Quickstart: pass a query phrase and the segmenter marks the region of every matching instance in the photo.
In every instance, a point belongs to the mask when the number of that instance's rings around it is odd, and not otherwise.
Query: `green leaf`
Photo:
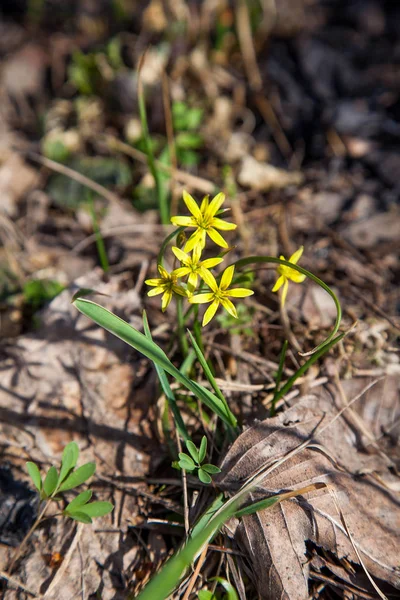
[[[58,478],[58,474],[57,469],[53,466],[51,466],[48,471],[44,482],[43,487],[45,493],[47,497],[51,496],[51,494],[55,491],[57,484]]]
[[[192,441],[188,440],[187,439],[186,444],[187,448],[194,461],[198,464],[199,464],[199,454],[198,450],[196,446]]]
[[[28,473],[32,480],[37,490],[40,492],[42,488],[42,482],[39,468],[36,464],[30,461],[25,463],[27,464],[26,465]]]
[[[221,472],[221,469],[218,467],[212,464],[203,464],[202,467],[202,469],[211,474],[216,474]]]
[[[92,491],[90,490],[85,490],[85,491],[81,493],[68,504],[64,512],[72,513],[78,511],[81,506],[85,504],[90,500],[92,495]]]
[[[185,470],[190,471],[194,470],[197,467],[191,457],[184,453],[179,453],[179,457],[180,459],[179,463],[178,463],[181,468]]]
[[[217,600],[216,596],[211,592],[207,590],[202,590],[198,592],[198,600]]]
[[[227,593],[227,594],[224,598],[224,600],[239,600],[238,594],[237,594],[236,590],[230,582],[225,579],[221,577],[215,577],[210,580],[213,581],[217,581],[223,586]]]
[[[96,469],[96,465],[94,462],[90,462],[83,465],[71,473],[60,486],[58,490],[60,492],[68,490],[77,487],[83,483],[93,475]]]
[[[198,477],[201,482],[205,484],[207,484],[211,483],[212,479],[210,475],[204,470],[201,467],[198,471]]]
[[[74,513],[66,513],[66,516],[70,517],[72,519],[83,523],[88,524],[92,523],[92,519],[89,516],[82,512],[76,512]]]
[[[183,149],[188,149],[195,150],[201,148],[203,145],[203,140],[202,136],[197,133],[191,132],[181,132],[176,136],[175,141],[177,147]]]
[[[77,309],[95,322],[121,339],[150,359],[190,390],[197,397],[226,423],[231,428],[236,426],[236,418],[226,405],[220,399],[205,388],[182,374],[170,361],[163,350],[151,340],[124,321],[106,309],[90,300],[83,298],[78,298],[73,302]]]
[[[85,513],[88,517],[93,518],[100,517],[109,514],[113,510],[114,506],[113,504],[107,501],[94,501],[79,507],[78,513]]]
[[[204,460],[206,456],[207,448],[207,437],[204,435],[202,438],[199,451],[199,464],[201,464]]]
[[[68,475],[70,473],[71,469],[75,467],[77,460],[79,456],[79,448],[75,442],[71,442],[65,447],[63,452],[60,472],[58,480],[58,484],[62,483]]]

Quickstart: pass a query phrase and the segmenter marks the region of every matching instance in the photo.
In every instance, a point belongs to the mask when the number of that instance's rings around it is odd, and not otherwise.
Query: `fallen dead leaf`
[[[373,478],[358,473],[374,472],[389,477],[388,461],[378,453],[368,454],[359,452],[357,448],[358,431],[346,421],[346,413],[334,420],[337,404],[335,395],[323,390],[317,395],[306,396],[285,412],[255,425],[242,434],[233,445],[221,466],[222,473],[219,485],[228,492],[235,490],[263,465],[271,464],[310,438],[314,446],[307,447],[276,468],[250,496],[253,501],[284,490],[300,488],[316,482],[324,482],[335,489],[345,520],[370,574],[400,589],[400,567],[398,550],[400,539],[400,510],[398,498]],[[273,508],[233,522],[231,530],[249,557],[260,597],[264,599],[284,598],[288,600],[303,600],[309,597],[308,585],[310,566],[306,551],[306,542],[311,541],[319,548],[329,551],[339,560],[346,559],[359,566],[359,561],[342,524],[332,496],[327,489],[321,489],[281,504]],[[392,415],[393,422],[400,415]],[[331,421],[331,426],[324,428]]]
[[[248,155],[242,161],[238,177],[238,182],[245,187],[249,187],[254,190],[267,191],[271,189],[281,189],[291,185],[298,185],[302,183],[303,179],[303,175],[299,172],[289,172],[266,163],[261,163],[256,160],[252,156]]]

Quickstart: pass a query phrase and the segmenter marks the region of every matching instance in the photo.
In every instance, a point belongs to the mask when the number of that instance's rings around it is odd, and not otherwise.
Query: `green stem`
[[[282,376],[285,359],[288,346],[288,340],[285,340],[282,349],[276,379],[276,386],[274,396],[271,405],[271,416],[275,416],[275,407],[276,403]]]
[[[182,353],[185,359],[187,356],[189,351],[189,347],[187,339],[185,333],[185,323],[183,311],[183,297],[176,295],[177,314],[178,330],[178,335],[180,343]]]
[[[279,264],[295,270],[305,275],[325,290],[332,298],[336,308],[337,314],[334,326],[331,332],[325,340],[310,352],[300,354],[303,356],[307,356],[315,353],[330,343],[338,331],[342,316],[341,306],[337,297],[331,288],[315,275],[307,270],[295,264],[280,258],[265,256],[252,256],[247,258],[241,259],[233,263],[237,268],[250,264],[259,263],[268,263]]]
[[[140,74],[140,67],[139,65],[138,74],[138,104],[143,136],[145,142],[147,159],[149,169],[153,177],[155,182],[158,201],[161,221],[165,225],[170,222],[169,208],[166,195],[163,192],[162,182],[161,177],[156,165],[149,132],[147,115],[144,90]]]

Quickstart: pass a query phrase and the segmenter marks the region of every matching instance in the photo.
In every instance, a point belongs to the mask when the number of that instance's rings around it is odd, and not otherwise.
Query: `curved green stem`
[[[342,310],[338,299],[332,289],[320,279],[312,273],[305,269],[297,265],[286,260],[274,257],[264,256],[252,256],[236,261],[234,264],[236,268],[256,263],[267,263],[280,264],[295,270],[305,275],[325,290],[332,298],[336,308],[337,314],[333,329],[326,339],[314,349],[306,353],[299,353],[303,356],[310,356],[329,344],[336,334],[338,332],[342,316]]]

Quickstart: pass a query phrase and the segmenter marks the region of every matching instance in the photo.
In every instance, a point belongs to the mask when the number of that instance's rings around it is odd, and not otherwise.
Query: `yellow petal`
[[[306,275],[294,270],[295,269],[291,269],[291,272],[289,277],[292,281],[297,283],[301,283],[306,279]]]
[[[150,286],[159,286],[166,283],[164,279],[156,278],[158,279],[151,279],[145,280],[145,283]]]
[[[202,252],[202,248],[201,245],[196,245],[193,249],[193,251],[191,259],[193,264],[196,265],[199,263],[201,256]]]
[[[198,228],[190,237],[186,243],[184,249],[185,252],[190,252],[195,246],[199,245],[201,247],[199,248],[204,248],[206,235],[205,230]]]
[[[228,248],[229,247],[227,243],[222,236],[218,233],[216,229],[210,228],[206,230],[210,238],[219,246],[224,248]]]
[[[281,299],[281,304],[283,308],[284,305],[286,300],[288,288],[289,283],[287,279],[286,278],[283,287]]]
[[[254,291],[244,288],[232,288],[234,289],[230,289],[225,292],[227,296],[231,297],[242,298],[247,297],[254,294]]]
[[[286,277],[282,275],[277,279],[277,280],[273,288],[272,287],[272,292],[277,292],[280,288],[285,282],[286,281]]]
[[[194,304],[202,303],[206,303],[210,302],[214,300],[214,294],[210,292],[209,293],[205,293],[199,294],[192,296],[189,300],[190,303],[196,303]]]
[[[215,196],[211,202],[206,212],[208,217],[214,217],[217,212],[220,208],[225,200],[225,194],[221,192]]]
[[[213,227],[217,229],[225,231],[237,229],[237,225],[215,217],[212,222]]]
[[[165,288],[163,287],[157,287],[155,288],[154,288],[147,293],[148,296],[154,296],[159,295],[159,294],[164,292],[165,290]]]
[[[203,327],[207,325],[211,320],[214,316],[217,310],[219,305],[219,301],[215,300],[214,301],[207,309],[204,315],[202,325]]]
[[[189,274],[191,271],[189,267],[181,267],[176,269],[170,274],[178,278],[183,277]]]
[[[191,217],[181,216],[171,217],[171,221],[173,225],[177,226],[192,227],[196,227],[197,225],[196,221]]]
[[[208,286],[215,292],[218,290],[218,285],[214,277],[211,272],[205,269],[200,273],[200,274],[203,279]]]
[[[228,299],[227,298],[223,298],[221,301],[221,303],[225,310],[232,316],[236,318],[238,318],[237,312],[235,307],[232,302]]]
[[[169,280],[169,274],[164,267],[160,264],[158,266],[158,270],[163,279]]]
[[[235,268],[235,267],[236,266],[232,265],[225,269],[221,278],[220,287],[221,290],[226,290],[229,286],[232,280]]]
[[[205,260],[201,262],[201,268],[209,269],[214,267],[223,262],[223,258],[219,258],[218,257],[214,258],[210,258]]]
[[[172,290],[166,290],[162,298],[162,312],[164,312],[167,308],[172,298]]]
[[[187,296],[187,291],[182,287],[178,285],[173,285],[172,287],[172,291],[176,294],[180,295],[181,296]]]
[[[197,273],[195,273],[191,272],[188,278],[188,284],[189,290],[193,293],[197,286],[198,277]]]
[[[183,251],[177,247],[172,247],[172,251],[179,261],[183,263],[186,263],[190,261],[190,256]]]
[[[209,196],[207,194],[203,199],[200,208],[201,213],[204,215],[204,214],[207,209],[209,205]]]
[[[201,219],[202,218],[202,214],[196,202],[190,194],[189,194],[185,191],[183,191],[183,199],[187,207],[191,213],[197,221]]]
[[[289,262],[294,263],[292,264],[297,264],[298,260],[301,258],[304,248],[304,246],[301,246],[297,251],[293,253],[291,257],[289,258]]]

